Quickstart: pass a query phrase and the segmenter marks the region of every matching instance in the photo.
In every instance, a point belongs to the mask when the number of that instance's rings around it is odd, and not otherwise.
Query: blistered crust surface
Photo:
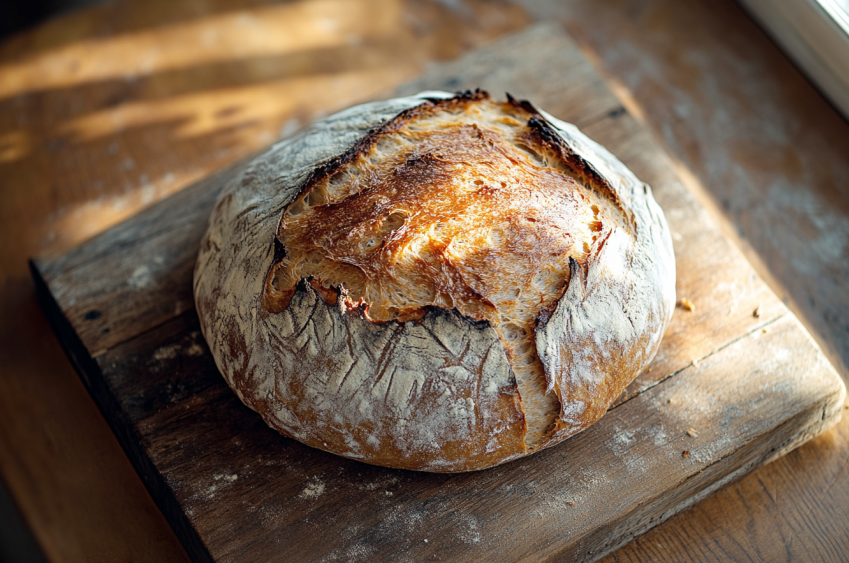
[[[351,314],[347,299],[328,296],[321,285],[299,281],[282,311],[270,308],[266,297],[273,266],[281,260],[281,246],[276,237],[282,214],[322,166],[330,170],[337,159],[366,135],[404,111],[451,95],[440,92],[355,107],[326,119],[259,157],[227,187],[212,215],[195,270],[195,297],[202,328],[221,372],[242,400],[275,428],[314,447],[377,464],[432,471],[461,471],[485,468],[525,454],[525,424],[513,370],[504,345],[492,323],[448,308],[428,307],[416,320],[375,322],[361,314]],[[600,172],[629,226],[612,227],[603,244],[574,260],[560,299],[538,319],[534,337],[549,394],[556,397],[561,413],[543,445],[551,445],[595,421],[654,355],[674,304],[674,267],[668,230],[648,189],[610,155],[572,127],[541,114],[550,138],[538,141],[553,151],[574,151],[589,163],[588,177]],[[616,322],[604,325],[607,314]]]
[[[601,179],[588,177],[581,163],[545,145],[545,131],[533,125],[537,115],[512,99],[501,103],[479,93],[422,106],[395,118],[339,166],[312,180],[284,213],[278,233],[285,254],[275,268],[269,291],[273,309],[285,309],[286,299],[301,280],[309,278],[321,293],[335,303],[333,288],[346,291],[348,301],[362,308],[363,314],[373,321],[416,320],[430,307],[456,310],[470,319],[490,321],[504,345],[517,380],[528,429],[526,445],[533,449],[545,439],[562,408],[556,393],[548,392],[544,371],[537,355],[534,332],[540,313],[553,307],[568,280],[570,259],[585,265],[615,229],[631,234],[630,223]]]

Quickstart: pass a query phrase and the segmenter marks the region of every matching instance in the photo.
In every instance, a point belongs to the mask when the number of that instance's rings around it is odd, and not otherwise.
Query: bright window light
[[[739,0],[820,90],[845,117],[849,118],[849,0]]]

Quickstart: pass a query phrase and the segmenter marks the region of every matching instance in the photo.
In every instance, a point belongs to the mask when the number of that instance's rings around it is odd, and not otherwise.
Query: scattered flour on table
[[[302,499],[314,499],[323,495],[325,491],[325,485],[323,481],[316,477],[311,477],[307,484],[299,496]]]
[[[140,290],[151,286],[154,284],[153,271],[150,265],[146,264],[141,264],[134,269],[127,281],[128,285],[135,290]],[[160,254],[152,258],[152,261],[154,268],[159,269],[164,262],[164,258]]]
[[[647,471],[647,464],[651,464],[651,455],[660,447],[666,446],[670,441],[664,426],[659,423],[645,427],[623,429],[618,427],[614,428],[614,435],[603,443],[612,451],[612,453],[630,470]]]
[[[724,437],[704,446],[692,448],[688,457],[691,461],[701,464],[707,464],[712,463],[727,454],[733,444],[734,440],[729,437]]]
[[[480,543],[481,539],[481,532],[477,517],[469,515],[459,516],[458,521],[459,526],[455,529],[458,539],[466,544],[471,545]]]
[[[603,487],[607,487],[611,486],[610,480],[607,477],[604,472],[587,469],[581,471],[580,477],[576,481],[576,486],[584,489],[585,491],[590,492]]]
[[[615,455],[620,456],[624,455],[636,442],[635,435],[638,429],[631,429],[623,430],[618,427],[614,428],[615,433],[613,437],[604,443],[612,450]]]
[[[177,353],[180,347],[177,343],[173,345],[165,346],[157,349],[154,353],[154,359],[162,361],[163,360],[168,360],[177,358]]]
[[[210,500],[214,498],[216,493],[228,485],[236,481],[238,478],[238,474],[230,474],[222,473],[213,475],[214,483],[202,491],[198,496],[203,500]]]
[[[369,562],[373,561],[374,548],[370,546],[361,543],[360,542],[343,549],[337,549],[321,558],[317,563],[340,563]]]
[[[645,470],[644,463],[638,452],[635,451],[638,440],[637,433],[642,429],[631,429],[623,430],[616,427],[614,436],[606,441],[605,443],[615,455],[619,459],[620,459],[629,470]]]
[[[159,361],[176,359],[179,355],[190,356],[199,356],[203,354],[203,348],[197,341],[195,335],[198,333],[192,333],[193,338],[193,342],[186,346],[182,344],[174,344],[161,347],[156,350],[153,355],[154,359]]]
[[[133,271],[128,280],[128,284],[132,289],[137,290],[143,289],[152,285],[153,285],[153,278],[150,269],[147,265],[140,265]]]
[[[369,491],[373,491],[379,489],[385,489],[397,484],[399,482],[399,478],[394,475],[388,475],[379,478],[372,482],[357,486],[360,490]]]
[[[575,494],[571,491],[564,491],[552,494],[546,494],[542,496],[541,500],[534,510],[536,516],[548,519],[558,516],[561,524],[569,521],[574,514],[576,508],[584,502],[584,496]]]

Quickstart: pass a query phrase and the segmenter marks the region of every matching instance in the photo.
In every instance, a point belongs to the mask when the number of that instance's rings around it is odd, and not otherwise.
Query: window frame
[[[834,0],[738,0],[743,6],[766,30],[844,116],[849,120],[849,14]]]

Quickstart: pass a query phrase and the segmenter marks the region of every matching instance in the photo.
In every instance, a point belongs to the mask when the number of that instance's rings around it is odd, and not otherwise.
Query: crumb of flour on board
[[[215,497],[216,493],[217,493],[229,484],[234,483],[238,478],[238,474],[231,474],[222,473],[213,475],[214,482],[203,491],[202,495],[206,500],[210,500]]]
[[[194,357],[201,356],[205,350],[196,342],[193,342],[192,344],[186,347],[178,343],[161,347],[156,350],[153,355],[154,359],[159,361],[176,359],[179,356],[190,356]]]
[[[690,312],[694,312],[695,308],[694,304],[687,298],[683,298],[678,301],[677,305],[681,308],[686,310]]]
[[[694,428],[690,427],[687,431],[687,435],[691,437],[698,437],[698,433]]]
[[[316,477],[312,477],[309,481],[299,496],[302,499],[312,499],[317,498],[325,492],[325,483]]]

